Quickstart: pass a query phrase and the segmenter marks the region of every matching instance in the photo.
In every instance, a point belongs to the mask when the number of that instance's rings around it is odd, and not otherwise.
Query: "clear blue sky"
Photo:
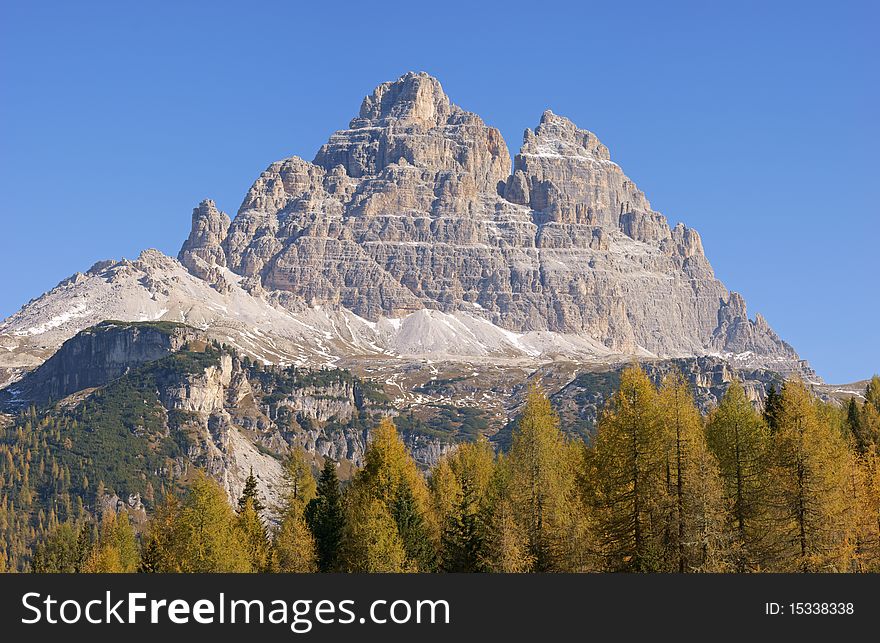
[[[699,230],[718,277],[747,298],[750,315],[759,312],[830,382],[853,381],[880,371],[878,260],[880,217],[878,193],[880,18],[877,2],[728,2],[724,9],[711,2],[433,2],[320,4],[316,2],[0,2],[0,276],[0,316],[7,316],[63,278],[103,258],[133,257],[148,246],[174,255],[188,232],[191,209],[205,196],[233,215],[252,180],[273,160],[296,154],[310,160],[331,132],[346,125],[373,86],[410,70],[426,70],[439,78],[453,101],[501,129],[513,153],[547,107],[596,133],[660,212]]]

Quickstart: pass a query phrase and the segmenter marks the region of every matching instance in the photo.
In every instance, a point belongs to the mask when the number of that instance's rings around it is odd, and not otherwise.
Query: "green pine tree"
[[[335,571],[339,565],[339,551],[345,520],[343,501],[336,470],[336,462],[327,456],[319,478],[316,497],[309,502],[305,511],[305,520],[314,538],[316,550],[318,570],[322,572]]]
[[[770,384],[767,390],[763,414],[764,419],[771,432],[774,434],[778,427],[778,418],[781,408],[781,398],[774,384]]]
[[[405,481],[397,491],[396,497],[391,507],[391,514],[394,520],[408,560],[412,562],[420,572],[430,572],[436,567],[436,554],[434,546],[429,536],[427,526],[411,489]]]
[[[239,512],[243,511],[248,501],[250,501],[252,508],[259,515],[265,508],[259,498],[259,494],[257,486],[257,480],[253,473],[253,469],[251,466],[250,472],[241,495],[238,500],[238,508]]]

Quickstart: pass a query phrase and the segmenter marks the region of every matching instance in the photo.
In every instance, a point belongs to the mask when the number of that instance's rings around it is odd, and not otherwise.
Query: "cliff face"
[[[536,367],[564,361],[610,364],[631,360],[716,355],[740,366],[767,368],[817,381],[816,375],[758,314],[750,320],[744,299],[716,279],[697,232],[681,224],[671,226],[613,160],[609,151],[592,133],[547,110],[512,161],[498,131],[452,103],[434,77],[411,73],[374,89],[347,128],[334,133],[311,162],[295,157],[272,163],[253,183],[233,220],[207,199],[192,211],[192,230],[176,260],[146,249],[136,260],[105,261],[69,278],[0,323],[0,386],[8,386],[48,358],[67,338],[106,319],[180,322],[207,330],[209,336],[267,363],[313,366],[344,365],[364,374],[379,365],[388,377],[409,378],[411,364],[444,363]]]
[[[516,333],[543,331],[578,336],[616,353],[666,356],[745,352],[787,363],[795,371],[798,357],[760,317],[749,321],[743,300],[715,278],[697,232],[680,224],[672,227],[610,157],[609,151],[592,133],[547,110],[534,131],[528,130],[511,169],[507,148],[498,131],[450,102],[437,80],[423,73],[411,73],[374,89],[348,127],[333,134],[311,163],[295,157],[274,163],[253,184],[233,221],[207,201],[194,211],[192,234],[178,257],[196,275],[223,284],[218,267],[231,269],[249,291],[290,293],[286,305],[343,308],[373,322],[427,309],[479,319]]]
[[[175,323],[135,323],[107,321],[79,333],[67,341],[37,370],[29,373],[11,389],[0,392],[0,401],[19,406],[26,404],[42,405],[51,400],[58,400],[83,389],[102,386],[124,374],[137,365],[157,360],[182,348],[187,342],[199,336],[194,329]]]

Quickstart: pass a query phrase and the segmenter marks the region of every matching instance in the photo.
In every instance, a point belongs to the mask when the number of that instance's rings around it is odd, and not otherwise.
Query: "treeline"
[[[629,571],[634,572],[880,572],[880,377],[869,382],[863,402],[852,401],[844,409],[814,399],[804,384],[794,379],[769,395],[763,412],[756,410],[738,383],[732,383],[720,403],[706,418],[700,415],[684,377],[669,374],[657,388],[638,366],[623,371],[618,391],[608,400],[590,444],[567,438],[547,397],[532,388],[514,430],[510,452],[497,455],[485,439],[460,445],[425,476],[418,469],[388,418],[373,432],[363,467],[344,488],[337,479],[335,462],[327,459],[316,481],[303,453],[295,452],[288,463],[287,498],[271,525],[261,518],[263,508],[252,476],[235,508],[219,485],[203,475],[195,478],[182,498],[169,493],[159,504],[146,530],[137,536],[125,513],[106,514],[101,523],[75,517],[57,524],[38,545],[33,556],[33,571],[96,572],[565,572]]]

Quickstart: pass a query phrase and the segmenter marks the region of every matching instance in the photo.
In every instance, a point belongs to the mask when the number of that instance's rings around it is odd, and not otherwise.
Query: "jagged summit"
[[[452,105],[437,79],[424,72],[408,72],[397,80],[381,84],[369,95],[365,98],[361,106],[359,116],[350,123],[350,129],[387,124],[391,121],[416,123],[428,127],[435,127],[447,122],[451,114],[461,112],[460,108]]]
[[[530,129],[525,129],[523,144],[519,154],[526,155],[570,156],[580,158],[610,161],[610,154],[608,148],[599,141],[595,134],[586,130],[578,129],[576,125],[566,117],[557,115],[548,109],[543,112],[540,122],[534,132]]]
[[[28,354],[29,365],[49,353],[58,338],[103,314],[119,319],[172,319],[214,328],[229,322],[239,334],[262,315],[273,323],[258,327],[274,339],[250,338],[253,352],[299,363],[317,354],[324,360],[367,354],[530,360],[589,359],[605,361],[635,356],[663,357],[713,355],[786,372],[810,373],[792,348],[778,337],[763,317],[748,318],[744,300],[717,280],[696,231],[682,224],[671,227],[593,133],[547,109],[512,161],[499,131],[453,103],[430,74],[410,72],[369,92],[348,128],[334,132],[310,162],[296,156],[274,162],[252,183],[234,219],[219,210],[212,200],[202,201],[192,212],[192,230],[177,256],[189,274],[183,279],[178,262],[149,257],[134,263],[102,265],[98,274],[76,277],[80,284],[56,289],[0,325],[0,340],[9,355]],[[40,349],[41,315],[52,321],[51,340]],[[70,316],[51,303],[76,296]],[[104,298],[115,287],[122,301]],[[123,276],[140,272],[137,283]],[[16,349],[27,335],[27,349]]]
[[[437,80],[427,74],[410,72],[396,81],[382,84],[363,100],[359,117],[352,120],[348,129],[335,132],[315,156],[314,164],[331,173],[340,168],[351,178],[380,177],[388,169],[392,174],[400,164],[436,173],[441,172],[456,175],[467,175],[477,190],[495,191],[499,182],[506,178],[510,170],[509,153],[499,131],[485,125],[479,117],[452,104]]]
[[[230,269],[261,290],[290,292],[308,305],[343,306],[368,320],[403,316],[424,308],[472,315],[514,332],[546,331],[585,336],[615,352],[666,355],[754,351],[796,361],[796,354],[765,325],[745,318],[743,307],[729,305],[731,295],[715,277],[697,232],[681,224],[672,228],[616,163],[595,135],[547,109],[534,131],[527,130],[511,171],[507,148],[498,131],[450,102],[438,81],[427,74],[409,72],[394,82],[382,83],[366,98],[349,128],[335,132],[310,164],[296,157],[272,164],[255,182],[223,239],[224,218],[210,211],[196,213],[196,227],[180,258],[196,275],[210,279],[210,263]]]

